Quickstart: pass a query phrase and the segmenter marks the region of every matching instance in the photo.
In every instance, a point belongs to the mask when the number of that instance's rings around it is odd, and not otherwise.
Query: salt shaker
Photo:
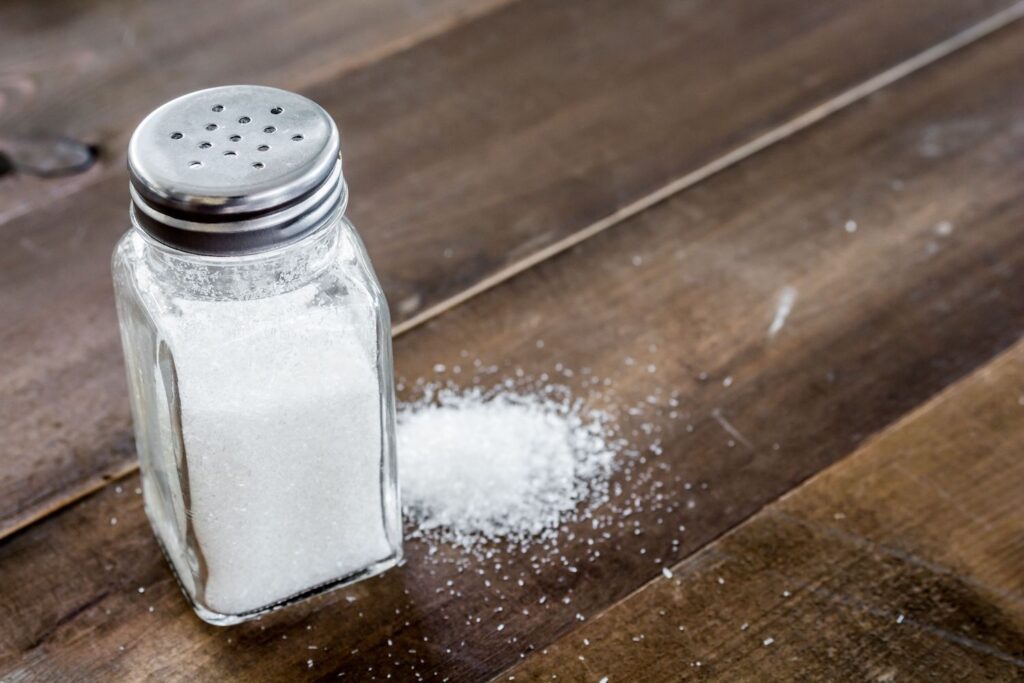
[[[336,125],[322,107],[299,95],[268,87],[227,86],[187,94],[156,109],[137,127],[129,146],[131,227],[114,249],[113,275],[147,515],[186,595],[202,620],[223,625],[241,622],[284,604],[385,571],[401,559],[401,526],[394,443],[394,401],[389,314],[386,301],[357,233],[344,216],[347,197]]]

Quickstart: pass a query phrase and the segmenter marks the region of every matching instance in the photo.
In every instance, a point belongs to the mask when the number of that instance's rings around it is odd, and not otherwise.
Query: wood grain
[[[399,325],[466,292],[598,224],[678,179],[708,169],[799,115],[820,110],[840,94],[1010,4],[1002,0],[942,0],[942,5],[864,1],[825,4],[788,0],[769,7],[736,0],[721,2],[554,3],[523,0],[359,70],[306,90],[341,120],[354,217],[364,234]],[[0,459],[0,535],[24,526],[134,468],[128,413],[107,265],[112,245],[125,226],[126,182],[121,172],[97,167],[94,185],[3,225],[11,249],[0,255],[0,421],[6,432]]]
[[[0,224],[113,176],[123,180],[124,151],[134,126],[151,110],[170,99],[195,89],[233,83],[257,83],[299,90],[375,61],[494,9],[507,0],[442,0],[413,4],[396,0],[352,0],[342,3],[257,0],[240,5],[227,1],[144,3],[123,0],[83,3],[16,0],[0,5],[0,149],[35,136],[66,136],[98,147],[102,163],[87,175],[44,181],[26,177],[10,177],[0,184]]]
[[[1024,670],[1024,522],[1020,510],[1024,473],[1019,445],[1024,441],[1024,342],[1007,352],[835,465],[649,585],[502,676],[502,680],[655,681],[700,680],[759,681],[885,681],[1020,680]]]
[[[638,500],[635,512],[596,536],[587,524],[572,526],[553,552],[535,547],[536,558],[498,547],[490,559],[459,568],[459,552],[409,541],[407,565],[381,577],[231,630],[204,626],[188,611],[146,525],[133,476],[2,542],[0,553],[0,670],[11,676],[189,680],[234,677],[256,680],[348,677],[477,680],[498,674],[535,649],[543,648],[714,539],[1017,340],[1024,323],[1024,257],[1020,110],[1024,103],[1024,26],[1013,26],[857,105],[820,125],[563,254],[396,340],[397,370],[409,379],[434,376],[435,362],[450,369],[439,377],[486,384],[524,373],[554,373],[592,403],[615,411],[624,436],[642,452],[615,481],[623,488],[614,505]],[[780,296],[795,294],[788,316],[778,325]]]

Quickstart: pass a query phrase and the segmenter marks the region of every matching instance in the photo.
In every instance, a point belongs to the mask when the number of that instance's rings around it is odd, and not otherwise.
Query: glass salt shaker
[[[268,87],[228,86],[191,93],[161,106],[140,124],[129,143],[131,227],[117,245],[113,258],[114,282],[147,515],[183,589],[202,620],[223,625],[240,622],[296,600],[382,572],[400,561],[402,549],[394,438],[394,398],[389,314],[386,301],[355,229],[344,217],[347,195],[339,151],[339,133],[330,116],[314,102],[292,93]]]

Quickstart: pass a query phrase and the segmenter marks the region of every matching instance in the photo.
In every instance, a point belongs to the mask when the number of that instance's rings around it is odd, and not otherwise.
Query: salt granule
[[[397,439],[403,500],[406,514],[422,533],[437,532],[443,540],[468,547],[480,541],[504,538],[521,541],[550,532],[579,512],[577,508],[598,503],[603,497],[614,453],[605,415],[598,411],[585,411],[579,402],[572,402],[567,392],[516,393],[508,389],[485,392],[475,388],[430,390],[423,400],[399,407]]]

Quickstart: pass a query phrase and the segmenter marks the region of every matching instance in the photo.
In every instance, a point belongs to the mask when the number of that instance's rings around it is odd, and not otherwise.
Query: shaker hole
[[[271,115],[272,114],[277,115],[282,113],[283,109],[280,107],[275,107],[270,110]]]
[[[224,106],[219,104],[212,107],[212,111],[215,112],[221,112],[224,110]]]
[[[257,169],[263,169],[265,165],[261,162],[256,162],[252,164],[253,167]]]
[[[236,156],[236,152],[231,150],[224,152],[224,156]]]
[[[194,160],[189,163],[189,167],[194,169],[202,166],[202,162],[197,160]]]
[[[300,134],[296,134],[290,138],[294,141],[301,141],[305,138]]]
[[[170,134],[170,138],[176,140],[181,139],[184,135],[180,132],[173,132]]]
[[[238,135],[239,134],[234,134],[229,137],[229,140],[233,142],[238,142],[242,140],[242,136]]]
[[[239,124],[247,124],[251,122],[251,118],[247,116],[243,116],[238,119]]]
[[[205,127],[207,131],[212,131],[217,129],[218,128],[217,124],[213,123],[210,123]]]
[[[275,132],[276,131],[276,127],[272,126],[268,126],[263,129],[264,134],[265,133],[270,134]]]
[[[265,144],[263,145],[258,146],[258,151],[268,151],[270,148],[270,146]]]
[[[198,146],[200,149],[207,149],[209,148],[213,145],[209,142],[203,141],[205,142],[201,142]]]

